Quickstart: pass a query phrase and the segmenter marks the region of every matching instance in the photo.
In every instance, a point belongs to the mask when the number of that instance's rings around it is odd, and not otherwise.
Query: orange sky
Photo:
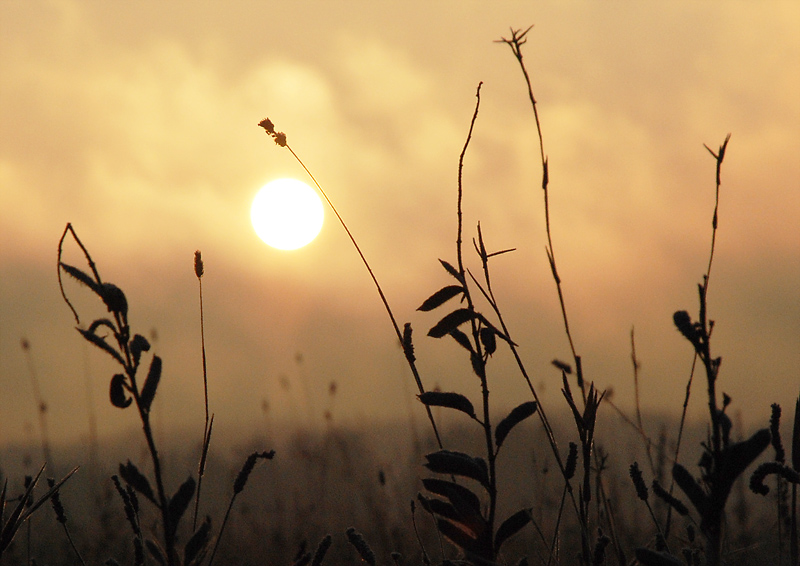
[[[202,385],[197,284],[191,265],[195,249],[202,249],[211,406],[221,426],[266,426],[261,401],[268,400],[272,422],[294,414],[319,424],[327,408],[342,422],[387,415],[424,417],[413,397],[413,383],[372,283],[343,231],[328,212],[322,234],[311,246],[292,253],[265,247],[249,225],[249,202],[263,183],[285,175],[307,180],[298,164],[255,125],[268,115],[321,182],[360,242],[401,323],[413,323],[423,381],[478,397],[477,383],[457,345],[423,337],[440,313],[417,313],[414,308],[448,280],[436,258],[454,261],[456,165],[474,107],[476,85],[483,80],[482,105],[464,172],[465,237],[472,238],[479,219],[490,249],[518,248],[494,261],[494,288],[528,368],[553,413],[566,410],[550,359],[570,356],[547,263],[537,139],[521,75],[508,48],[492,41],[534,23],[525,52],[538,100],[550,166],[553,236],[575,341],[589,379],[615,390],[615,401],[628,408],[632,398],[629,332],[635,325],[644,406],[678,416],[692,359],[690,348],[671,325],[674,310],[697,311],[696,287],[707,264],[714,193],[714,161],[702,144],[715,148],[732,132],[723,172],[718,240],[709,298],[716,354],[723,356],[720,384],[749,423],[765,424],[773,401],[790,411],[800,384],[800,12],[797,2],[253,2],[199,3],[0,2],[0,436],[3,442],[38,438],[30,374],[19,341],[28,338],[54,440],[84,438],[88,396],[96,406],[102,436],[135,424],[135,414],[110,408],[106,390],[114,366],[81,341],[56,285],[56,243],[67,221],[72,222],[104,276],[126,290],[135,332],[156,332],[165,370],[159,397],[162,427],[202,427]],[[500,354],[490,368],[492,391],[505,407],[528,398],[519,375]],[[704,385],[698,380],[692,404],[695,415],[703,412]],[[327,392],[331,380],[338,384],[333,406]],[[81,260],[73,245],[67,260]],[[619,423],[609,411],[607,427]],[[87,292],[72,285],[71,296]]]

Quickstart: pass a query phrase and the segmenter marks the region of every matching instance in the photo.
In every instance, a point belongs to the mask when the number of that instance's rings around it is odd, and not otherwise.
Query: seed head
[[[634,462],[630,467],[630,476],[635,486],[638,498],[644,501],[648,501],[648,489],[645,483],[637,462]]]
[[[195,273],[198,279],[202,277],[204,273],[204,266],[201,255],[201,251],[197,250],[194,255],[194,267]]]
[[[267,118],[266,118],[261,121],[257,124],[261,127],[264,128],[266,133],[270,135],[274,134],[274,132],[275,132],[273,123]]]
[[[57,521],[65,525],[67,521],[65,511],[60,499],[59,491],[55,491],[51,496],[51,500],[54,510],[56,514]],[[53,488],[55,484],[55,480],[51,478],[47,478],[48,487]]]

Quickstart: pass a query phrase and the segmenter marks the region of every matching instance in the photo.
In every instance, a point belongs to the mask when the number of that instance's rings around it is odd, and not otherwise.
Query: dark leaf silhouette
[[[486,488],[489,489],[489,483],[488,468],[486,463],[482,458],[472,457],[463,453],[445,450],[439,451],[426,455],[427,462],[425,465],[428,469],[436,473],[468,477],[477,481]]]
[[[442,392],[431,391],[420,394],[418,397],[422,403],[428,406],[441,406],[455,409],[465,413],[471,417],[475,418],[475,411],[471,402],[462,394],[451,392]]]
[[[476,316],[472,310],[465,308],[461,308],[450,313],[441,319],[434,327],[429,330],[428,335],[435,338],[440,338],[450,333],[464,323],[472,319]]]
[[[195,480],[190,476],[179,488],[173,497],[169,501],[168,507],[169,527],[173,533],[174,533],[182,516],[187,508],[191,500],[195,490]]]
[[[680,500],[673,496],[661,486],[659,482],[654,478],[652,485],[653,493],[666,503],[672,507],[676,512],[682,516],[688,515],[689,511],[685,504]]]
[[[534,401],[528,401],[518,406],[509,413],[509,415],[498,424],[495,430],[496,443],[499,449],[509,432],[519,423],[536,412],[538,404]]]
[[[149,411],[150,407],[155,396],[158,385],[160,380],[162,368],[162,361],[160,357],[156,355],[152,359],[148,374],[145,381],[144,385],[140,394],[140,403],[144,411]]]
[[[491,355],[496,351],[497,344],[496,343],[496,333],[494,329],[487,327],[483,327],[480,331],[480,339],[483,346],[486,354]]]
[[[107,307],[109,312],[119,314],[124,317],[127,316],[128,308],[127,300],[123,291],[115,285],[110,283],[103,283],[100,287],[100,291],[101,297]]]
[[[729,457],[730,466],[726,475],[731,486],[737,477],[743,473],[746,468],[752,464],[759,455],[770,445],[771,437],[769,430],[765,428],[756,432],[747,440],[734,444],[729,448],[730,452]]]
[[[80,269],[62,262],[60,265],[69,275],[88,287],[100,297],[102,298],[102,295],[100,287],[94,279]]]
[[[682,465],[677,463],[673,465],[672,473],[674,480],[690,500],[701,516],[706,513],[707,503],[707,496],[695,479]]]
[[[205,520],[188,541],[184,548],[184,566],[189,566],[192,564],[200,564],[203,560],[205,556],[210,538],[211,518],[207,515]]]
[[[149,351],[150,347],[149,341],[140,334],[136,334],[131,341],[129,346],[134,362],[134,367],[138,367],[141,355],[141,353]]]
[[[80,328],[77,328],[78,332],[87,340],[109,354],[123,366],[125,366],[125,362],[119,353],[101,337],[94,334],[90,326],[90,330],[84,330]],[[96,323],[100,321],[95,321]]]
[[[145,543],[150,554],[157,563],[162,566],[167,566],[167,561],[164,552],[158,544],[154,541],[150,539],[146,539]]]
[[[112,378],[110,384],[110,389],[109,394],[112,405],[119,408],[126,408],[132,404],[132,398],[128,397],[125,391],[125,387],[124,386],[126,378],[123,374],[115,374]]]
[[[120,477],[129,485],[146,498],[152,502],[157,503],[152,489],[147,479],[138,469],[134,464],[129,461],[125,465],[121,464],[119,466]]]
[[[531,521],[531,509],[523,509],[512,515],[503,522],[497,530],[495,537],[495,552],[499,551],[503,543],[509,538],[518,532]]]
[[[451,275],[457,280],[463,284],[465,284],[458,270],[454,267],[448,262],[444,260],[438,259],[447,272]]]
[[[462,523],[475,533],[481,533],[485,531],[487,527],[486,522],[481,513],[480,499],[472,491],[465,487],[449,481],[432,478],[423,479],[423,484],[429,492],[445,497],[450,502],[457,513],[460,522]]]
[[[435,514],[452,521],[460,522],[460,517],[453,505],[440,499],[432,498],[428,498],[418,493],[418,500],[423,503],[423,508],[430,513]]]
[[[449,334],[463,347],[470,352],[474,352],[473,347],[469,339],[465,333],[457,329],[453,329]]]
[[[491,553],[486,551],[478,541],[463,530],[449,521],[441,518],[437,520],[437,527],[439,532],[455,544],[469,553],[480,556],[484,556]]]
[[[457,285],[450,285],[444,287],[426,299],[423,303],[417,310],[427,312],[425,311],[430,311],[440,306],[452,298],[464,292],[463,286]]]

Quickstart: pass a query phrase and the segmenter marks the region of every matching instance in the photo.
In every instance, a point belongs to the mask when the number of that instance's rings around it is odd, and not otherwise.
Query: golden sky
[[[552,358],[569,359],[555,288],[547,266],[538,144],[523,79],[508,47],[492,41],[534,23],[524,53],[538,101],[549,162],[552,231],[573,334],[589,380],[614,389],[614,401],[627,408],[633,399],[629,331],[635,326],[644,407],[678,416],[692,359],[690,347],[671,324],[674,310],[697,311],[697,285],[708,262],[714,194],[714,161],[702,144],[715,149],[732,133],[723,169],[719,229],[709,297],[716,355],[723,356],[720,385],[749,423],[766,424],[771,402],[792,408],[800,383],[800,8],[797,2],[387,2],[289,2],[0,2],[0,438],[5,442],[38,438],[31,377],[19,339],[27,338],[54,440],[85,437],[88,402],[96,406],[101,436],[135,425],[135,415],[109,407],[107,386],[114,368],[99,350],[83,345],[56,283],[56,245],[66,223],[72,222],[106,279],[126,290],[134,331],[159,334],[155,349],[165,360],[157,407],[164,428],[202,427],[202,383],[197,282],[191,265],[195,249],[202,250],[207,272],[203,282],[211,406],[220,427],[262,427],[293,415],[318,424],[327,408],[341,421],[358,422],[386,415],[423,418],[409,373],[377,294],[348,239],[329,211],[319,239],[295,253],[275,251],[259,241],[249,223],[249,203],[264,182],[286,176],[307,180],[300,166],[255,124],[270,117],[329,194],[363,248],[400,322],[413,323],[423,381],[478,398],[478,385],[457,345],[424,337],[441,314],[414,311],[429,294],[450,282],[436,258],[455,261],[457,163],[473,110],[477,83],[483,80],[482,105],[464,169],[465,238],[469,243],[479,220],[490,249],[518,248],[494,261],[493,284],[513,335],[551,413],[566,410]],[[491,390],[502,407],[528,399],[525,386],[502,352],[490,367]],[[694,415],[703,413],[704,384],[698,379],[691,404]],[[335,400],[327,394],[330,382],[338,383]],[[72,244],[67,261],[82,259]],[[609,410],[607,427],[620,422]],[[70,296],[87,293],[71,284]]]

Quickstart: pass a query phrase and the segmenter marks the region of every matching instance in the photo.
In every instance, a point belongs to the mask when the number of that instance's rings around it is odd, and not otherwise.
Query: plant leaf
[[[433,310],[459,294],[463,293],[464,289],[462,285],[448,285],[436,292],[423,302],[423,304],[416,310],[425,312]]]
[[[464,282],[461,275],[458,270],[445,260],[439,259],[440,262],[447,272],[457,280],[463,284]]]
[[[505,334],[500,330],[483,315],[480,313],[475,313],[475,317],[480,320],[482,324],[493,331],[495,335],[499,337],[508,343],[513,346],[519,346],[514,342]]]
[[[476,480],[488,490],[489,484],[488,468],[486,463],[482,458],[472,457],[463,453],[446,450],[439,451],[426,455],[427,462],[425,465],[428,469],[436,473],[463,476]]]
[[[134,367],[138,367],[141,355],[142,352],[146,352],[150,350],[150,345],[147,339],[140,334],[136,334],[129,343],[129,347],[134,361]]]
[[[108,353],[123,366],[125,366],[125,362],[118,352],[102,338],[90,331],[77,328],[80,334],[87,340]]]
[[[102,298],[100,287],[96,281],[83,271],[73,266],[61,262],[60,265],[62,269],[74,278],[91,289],[97,295]]]
[[[469,339],[465,333],[457,329],[453,329],[450,333],[450,336],[454,338],[460,345],[470,352],[474,352],[473,347]]]
[[[742,474],[747,467],[770,445],[771,437],[769,429],[764,428],[753,434],[749,439],[732,445],[729,449],[729,454],[727,459],[730,464],[726,474],[726,480],[732,485],[737,477]]]
[[[461,308],[450,313],[441,319],[434,327],[429,330],[428,335],[435,338],[440,338],[450,333],[464,323],[475,318],[475,312],[467,308]]]
[[[205,520],[185,545],[183,566],[190,566],[196,564],[200,564],[203,560],[208,549],[208,544],[210,540],[210,536],[211,520],[210,516],[206,516]]]
[[[509,517],[503,522],[497,530],[495,537],[495,552],[498,552],[504,542],[509,538],[518,532],[531,521],[531,515],[532,509],[522,509]]]
[[[126,378],[123,374],[114,374],[110,383],[110,402],[116,407],[124,409],[131,405],[133,399],[126,395],[124,386]]]
[[[673,466],[672,473],[674,480],[690,500],[702,518],[706,514],[708,503],[708,497],[691,474],[681,464],[675,463]]]
[[[487,327],[483,327],[480,331],[480,339],[483,346],[486,354],[491,355],[496,351],[497,344],[496,343],[496,333],[494,329]]]
[[[162,361],[160,357],[156,355],[152,359],[148,374],[140,394],[140,404],[145,412],[149,412],[150,407],[155,396],[158,385],[160,380],[162,368]]]
[[[422,480],[425,487],[430,492],[447,498],[457,513],[458,521],[466,526],[477,535],[484,534],[489,526],[481,513],[479,497],[466,487],[449,481],[432,478],[426,478]]]
[[[158,564],[162,566],[167,566],[166,558],[164,553],[160,546],[154,541],[148,538],[145,541],[147,548],[151,555]]]
[[[445,519],[440,518],[436,521],[439,532],[459,547],[468,552],[481,556],[486,554],[478,541],[463,530]]]
[[[157,505],[154,494],[148,480],[138,469],[129,459],[126,465],[120,464],[119,467],[119,472],[120,476],[125,482],[142,495],[153,503]]]
[[[440,406],[455,409],[465,413],[475,419],[475,411],[471,402],[462,394],[451,392],[444,392],[430,391],[417,395],[420,401],[427,406]]]
[[[168,504],[168,515],[170,524],[169,527],[173,533],[176,531],[179,521],[190,503],[195,490],[195,480],[190,476],[178,489],[174,496],[170,500]]]
[[[123,290],[111,283],[103,283],[100,287],[100,291],[101,297],[109,312],[119,314],[126,318],[129,307]]]
[[[461,523],[460,517],[454,506],[450,503],[440,499],[434,498],[426,498],[426,510],[431,513],[435,514],[454,522]]]
[[[495,430],[495,435],[496,443],[498,448],[502,445],[509,432],[518,424],[522,421],[535,413],[537,409],[537,403],[534,401],[529,401],[519,405],[510,412],[509,415],[498,424]]]

